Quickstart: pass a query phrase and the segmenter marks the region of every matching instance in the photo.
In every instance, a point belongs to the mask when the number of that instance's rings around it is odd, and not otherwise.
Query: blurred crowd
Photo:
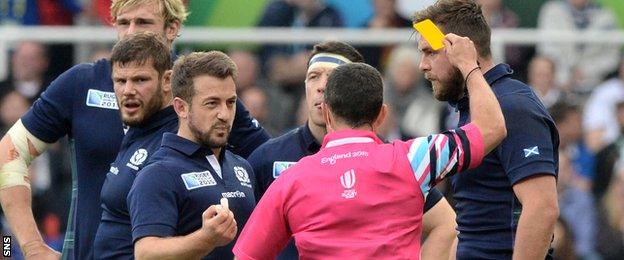
[[[554,242],[558,259],[622,259],[624,255],[624,133],[624,60],[621,46],[612,44],[548,43],[535,46],[505,46],[505,57],[501,58],[518,72],[519,78],[530,85],[550,112],[558,127],[560,136],[558,187],[561,213]],[[305,74],[310,46],[294,44],[227,48],[220,46],[214,47],[226,51],[239,67],[238,94],[252,114],[274,137],[303,123],[307,117],[303,102]],[[457,121],[456,109],[433,99],[430,86],[419,69],[420,54],[413,41],[410,45],[390,46],[356,46],[364,55],[367,62],[383,72],[385,83],[385,100],[392,112],[379,134],[388,140],[416,137],[453,127]],[[292,28],[327,27],[410,28],[409,13],[435,1],[383,0],[263,0],[253,21],[249,25]],[[532,27],[553,30],[589,31],[622,30],[624,7],[620,0],[534,0],[521,2],[539,9],[537,17],[527,17],[513,9],[511,0],[478,0],[490,25],[494,28]],[[26,111],[54,78],[74,64],[74,45],[46,45],[36,42],[20,42],[12,46],[9,77],[0,83],[0,123],[3,133]],[[58,250],[62,245],[63,231],[66,227],[71,189],[70,159],[63,152],[69,142],[63,140],[34,162],[31,168],[35,215],[46,240]],[[1,0],[0,5],[0,25],[109,25],[109,0]],[[109,46],[92,46],[91,60],[107,58]],[[209,1],[187,0],[192,16],[206,15],[193,10]],[[177,46],[179,53],[206,46]]]

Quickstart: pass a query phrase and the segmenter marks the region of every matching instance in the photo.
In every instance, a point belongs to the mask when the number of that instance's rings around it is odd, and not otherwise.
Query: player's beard
[[[435,82],[432,82],[433,86],[433,93],[435,98],[440,101],[456,101],[463,97],[464,93],[464,82],[462,73],[456,68],[454,66],[449,79],[443,82],[439,81]]]
[[[211,148],[222,148],[226,146],[229,135],[231,129],[231,125],[229,125],[225,122],[219,120],[211,126],[209,130],[205,131],[200,129],[196,123],[193,116],[190,114],[188,124],[189,129],[199,144]],[[218,138],[216,131],[219,129],[227,129],[224,136]]]
[[[164,98],[162,95],[162,87],[159,81],[155,96],[154,94],[151,99],[147,103],[141,102],[141,107],[136,116],[130,117],[127,116],[122,113],[122,122],[126,125],[132,127],[136,127],[141,125],[153,115],[163,108]]]

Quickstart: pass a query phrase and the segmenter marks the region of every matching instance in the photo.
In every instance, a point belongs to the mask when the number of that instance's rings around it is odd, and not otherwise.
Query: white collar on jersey
[[[346,144],[359,143],[368,143],[375,142],[373,138],[367,137],[347,137],[349,138],[344,138],[333,140],[328,142],[325,147],[331,147],[338,146]]]

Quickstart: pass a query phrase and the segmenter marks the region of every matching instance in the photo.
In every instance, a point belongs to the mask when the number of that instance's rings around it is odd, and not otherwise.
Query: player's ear
[[[162,80],[162,87],[164,92],[166,93],[170,93],[172,89],[171,88],[171,82],[172,70],[167,70],[163,73]]]
[[[184,119],[186,119],[188,116],[188,112],[190,109],[190,107],[188,103],[182,99],[178,97],[175,97],[173,100],[173,106],[175,111],[179,118]]]
[[[386,104],[382,104],[382,106],[379,113],[377,117],[373,123],[373,128],[372,130],[374,131],[380,127],[383,123],[385,120],[388,113],[388,107]]]
[[[326,130],[328,133],[333,132],[333,128],[332,126],[334,122],[330,111],[326,103],[324,101],[322,104],[321,102],[321,107],[325,123],[326,123]]]
[[[179,32],[181,27],[181,24],[179,20],[175,20],[165,26],[165,36],[170,44],[174,39],[179,36]]]

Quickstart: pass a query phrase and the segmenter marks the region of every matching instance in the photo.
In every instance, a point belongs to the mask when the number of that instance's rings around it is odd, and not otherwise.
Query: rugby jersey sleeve
[[[233,253],[236,255],[237,259],[275,259],[276,257],[286,245],[292,234],[289,227],[285,210],[288,196],[288,190],[291,185],[287,183],[285,178],[278,178],[268,189],[255,208],[240,235],[233,249]]]
[[[413,173],[423,193],[426,197],[433,186],[447,176],[473,168],[480,164],[484,156],[484,145],[482,136],[478,128],[472,123],[471,123],[456,129],[447,131],[442,133],[414,139],[408,142],[409,148],[407,156]]]
[[[248,158],[251,153],[258,147],[270,139],[270,136],[266,130],[260,125],[256,119],[252,118],[249,112],[241,101],[237,99],[235,116],[229,139],[228,140],[228,148],[236,154],[244,158]]]
[[[254,174],[255,178],[255,184],[254,188],[256,200],[258,202],[275,178],[273,177],[272,172],[272,163],[273,163],[267,155],[267,150],[270,147],[266,144],[264,144],[259,147],[249,156],[247,160],[253,169]]]
[[[426,199],[424,206],[423,213],[427,212],[443,199],[444,195],[437,189],[435,187],[431,189],[430,189],[429,193]]]
[[[541,109],[537,100],[523,95],[507,95],[499,98],[499,102],[504,115],[506,119],[507,136],[494,151],[500,159],[501,164],[511,183],[515,184],[526,178],[537,175],[551,175],[556,176],[558,171],[558,153],[559,139],[557,130],[555,124],[545,110]]]
[[[69,133],[71,128],[72,114],[74,103],[74,99],[79,97],[77,90],[85,82],[87,78],[92,78],[95,70],[93,64],[79,64],[66,71],[54,80],[34,103],[33,105],[21,119],[25,127],[35,136],[45,142],[50,143],[56,142],[60,138]]]
[[[176,193],[175,182],[169,174],[162,174],[167,172],[162,164],[152,163],[140,171],[137,176],[128,195],[127,200],[128,207],[132,225],[132,233],[133,243],[141,238],[150,236],[161,237],[167,237],[176,235],[176,227],[179,220],[178,208],[179,202],[177,198],[180,197]]]

